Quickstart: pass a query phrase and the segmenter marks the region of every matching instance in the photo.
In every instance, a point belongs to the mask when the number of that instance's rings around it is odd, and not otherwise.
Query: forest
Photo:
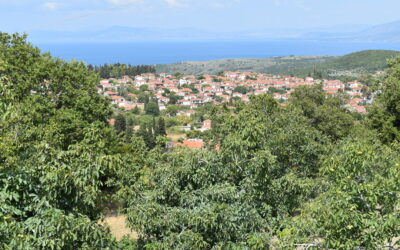
[[[26,35],[0,33],[0,249],[306,249],[395,249],[400,243],[400,58],[389,60],[386,74],[378,88],[374,103],[363,116],[356,115],[344,107],[346,96],[340,94],[327,96],[320,85],[298,87],[286,106],[279,105],[270,95],[253,96],[250,103],[226,104],[210,108],[207,114],[214,122],[204,149],[168,148],[164,130],[157,132],[151,146],[136,132],[128,136],[108,123],[114,112],[110,102],[96,92],[101,74],[81,62],[67,62],[42,52],[26,40]],[[100,223],[111,203],[127,218],[127,226],[138,234],[137,238],[114,239],[108,228]],[[158,119],[154,123],[164,123]]]

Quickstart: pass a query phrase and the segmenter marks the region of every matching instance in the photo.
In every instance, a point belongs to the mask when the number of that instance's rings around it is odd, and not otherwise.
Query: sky
[[[400,20],[398,13],[400,6],[400,0],[244,0],[67,0],[0,0],[0,31],[11,32],[29,32],[41,30],[74,31],[99,30],[114,26],[144,27],[177,29],[184,28],[190,28],[211,31],[221,31],[230,32],[289,28],[294,29],[310,29],[314,27],[325,27],[341,25],[359,24],[374,25]]]

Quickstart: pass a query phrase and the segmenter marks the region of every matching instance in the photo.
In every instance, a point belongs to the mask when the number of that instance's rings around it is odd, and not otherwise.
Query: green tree
[[[387,73],[382,88],[382,93],[377,97],[374,105],[371,109],[368,114],[368,123],[371,128],[376,129],[380,133],[380,137],[383,142],[389,143],[395,141],[400,141],[400,71],[400,58],[397,58],[389,63],[390,68]]]
[[[136,107],[132,110],[132,113],[137,115],[140,114],[140,108],[139,110],[138,106],[134,106]]]
[[[123,168],[118,155],[113,153],[117,145],[116,137],[107,122],[112,112],[108,101],[97,94],[98,76],[90,72],[84,64],[74,61],[68,63],[59,59],[52,58],[49,54],[41,54],[39,49],[26,42],[26,37],[17,34],[11,35],[0,33],[0,149],[1,153],[0,162],[0,248],[9,249],[53,249],[102,248],[112,248],[117,246],[107,230],[97,223],[103,207],[105,197],[103,193],[107,188],[106,184],[115,171],[117,165]]]
[[[302,214],[296,221],[301,223],[287,230],[282,236],[282,241],[295,235],[295,239],[301,239],[312,243],[312,238],[318,235],[322,241],[319,245],[334,249],[354,249],[358,248],[369,249],[382,249],[393,243],[400,229],[398,222],[400,218],[400,213],[398,209],[399,202],[400,182],[398,177],[400,160],[398,152],[373,141],[360,139],[356,141],[350,140],[342,142],[326,159],[321,172],[326,179],[325,185],[327,190],[303,208]]]
[[[247,94],[249,91],[249,89],[243,86],[237,86],[233,91],[233,92],[237,92],[243,94]]]
[[[126,123],[126,119],[124,115],[120,113],[116,116],[115,120],[114,127],[118,134],[120,134],[126,132],[127,127]]]
[[[145,104],[145,113],[148,115],[157,116],[161,115],[160,114],[159,106],[157,100],[153,100],[149,102],[150,103]]]
[[[258,96],[235,116],[228,115],[224,116],[220,115],[219,128],[213,140],[221,143],[221,151],[209,150],[178,150],[168,154],[155,154],[152,170],[137,192],[128,192],[132,195],[122,197],[121,201],[128,219],[128,225],[141,234],[139,241],[142,247],[205,249],[222,247],[239,248],[251,247],[261,249],[269,246],[271,237],[280,226],[280,221],[292,215],[302,202],[311,196],[315,187],[314,176],[318,169],[321,155],[324,151],[324,136],[308,125],[306,119],[298,113],[281,109],[271,96]]]
[[[140,91],[144,92],[149,90],[148,89],[149,86],[145,84],[143,85],[142,85],[139,87]]]
[[[338,95],[334,96],[327,96],[321,85],[317,85],[313,86],[302,86],[298,88],[292,93],[290,101],[293,106],[294,107],[301,110],[304,115],[309,119],[309,123],[316,128],[333,139],[337,140],[348,136],[354,125],[354,119],[348,110],[344,108],[346,97]]]
[[[163,118],[161,116],[158,121],[158,133],[157,135],[165,136],[167,135],[166,131],[165,122]]]

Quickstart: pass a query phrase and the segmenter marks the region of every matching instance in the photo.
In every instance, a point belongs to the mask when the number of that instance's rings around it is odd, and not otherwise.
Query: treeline
[[[109,101],[96,93],[97,76],[82,63],[54,59],[28,44],[24,36],[0,34],[0,249],[295,249],[300,247],[322,249],[393,249],[399,245],[400,223],[400,58],[390,62],[390,67],[375,96],[375,104],[361,117],[344,108],[347,96],[339,95],[326,97],[321,85],[299,87],[294,92],[289,104],[281,107],[271,95],[254,96],[248,104],[238,102],[233,105],[212,106],[209,111],[213,124],[205,149],[193,150],[183,148],[167,149],[163,120],[158,117],[153,108],[149,109],[154,118],[138,130],[128,130],[134,124],[119,116],[113,128],[108,122],[113,114]],[[120,213],[125,214],[127,226],[137,234],[139,238],[117,241],[105,226],[98,223],[110,203],[118,204]]]
[[[90,65],[88,66],[89,70],[92,70],[99,74],[101,78],[118,78],[126,75],[132,77],[145,73],[156,73],[156,70],[154,66],[150,65],[140,65],[134,66],[129,64],[125,64],[118,63],[114,64],[106,64],[98,66],[96,65]]]
[[[143,139],[144,142],[149,149],[153,149],[156,145],[157,137],[162,136],[167,136],[166,130],[165,121],[163,117],[157,118],[153,116],[151,123],[147,123],[143,122],[140,125],[139,129],[135,132],[133,121],[131,119],[127,119],[121,112],[115,118],[114,128],[117,134],[122,141],[126,143],[132,143],[132,136],[137,136]]]

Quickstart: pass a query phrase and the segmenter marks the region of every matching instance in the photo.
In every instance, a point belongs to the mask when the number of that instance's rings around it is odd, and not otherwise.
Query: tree
[[[132,139],[133,134],[134,135],[133,129],[130,125],[129,127],[127,127],[125,135],[125,141],[128,143],[130,143]]]
[[[157,123],[155,117],[153,117],[152,124],[151,129],[152,127],[153,137],[156,138],[159,134],[159,128]]]
[[[302,86],[296,89],[292,94],[290,101],[293,106],[294,107],[301,110],[304,116],[308,118],[310,124],[325,134],[336,140],[346,137],[350,132],[354,125],[354,119],[348,110],[344,108],[346,97],[338,95],[325,97],[327,96],[321,85],[317,85],[313,86]]]
[[[249,89],[243,86],[237,86],[233,91],[233,92],[237,92],[243,94],[247,94],[249,91]]]
[[[118,134],[120,134],[126,132],[126,128],[127,128],[126,124],[126,120],[124,115],[120,113],[116,116],[114,127]]]
[[[376,130],[380,133],[380,138],[383,142],[388,143],[395,141],[400,141],[400,71],[400,58],[397,58],[389,63],[390,68],[384,81],[382,88],[382,93],[377,97],[376,102],[369,112],[368,115],[368,125],[372,128]]]
[[[293,214],[300,204],[312,194],[315,187],[314,177],[319,165],[321,155],[324,151],[324,136],[308,125],[306,119],[297,112],[282,110],[271,96],[260,96],[252,98],[252,103],[243,108],[236,116],[226,115],[224,119],[220,114],[219,129],[212,140],[220,142],[221,148],[219,152],[212,150],[179,150],[169,154],[155,155],[154,165],[146,180],[140,187],[140,191],[134,192],[128,197],[124,196],[121,200],[130,227],[140,233],[141,247],[204,249],[223,247],[240,248],[246,247],[264,248],[269,246],[271,237],[280,225],[279,221]]]
[[[139,87],[140,91],[144,92],[147,91],[148,91],[148,85],[144,84],[145,85],[142,85]]]
[[[165,136],[167,135],[165,126],[165,122],[163,118],[161,116],[158,121],[158,135]]]
[[[368,141],[360,138],[356,141],[348,140],[343,142],[326,158],[322,172],[326,179],[327,191],[323,193],[317,198],[304,206],[302,213],[294,227],[288,228],[281,238],[282,242],[291,237],[311,242],[313,237],[317,235],[322,239],[321,246],[334,249],[350,248],[375,249],[382,249],[394,242],[400,229],[398,222],[400,218],[400,214],[398,210],[400,186],[399,176],[399,164],[400,160],[398,152],[380,144],[375,140]]]
[[[159,109],[158,102],[155,100],[150,101],[149,103],[145,104],[145,112],[147,115],[158,116],[160,115],[160,111]]]
[[[97,93],[98,76],[90,72],[84,64],[74,61],[68,63],[59,59],[54,59],[48,54],[41,54],[39,49],[26,42],[26,36],[11,35],[0,33],[0,119],[0,210],[0,247],[7,249],[43,249],[112,248],[116,248],[116,243],[107,230],[97,223],[105,200],[103,193],[107,188],[107,183],[115,171],[115,166],[124,167],[114,150],[117,145],[115,135],[107,122],[112,112],[109,102]]]
[[[166,114],[170,116],[176,116],[179,110],[179,107],[175,105],[168,105],[165,111]]]
[[[182,99],[182,97],[178,96],[177,96],[175,92],[170,92],[169,96],[167,97],[170,99],[169,104],[173,104],[171,105],[177,104],[178,100]]]
[[[138,106],[134,106],[136,107],[132,110],[132,113],[137,115],[140,114],[140,108],[139,110]]]
[[[183,74],[179,72],[175,72],[177,73],[172,74],[178,79],[182,78]]]
[[[152,127],[147,125],[148,124],[145,123],[141,124],[139,129],[137,133],[137,136],[142,138],[146,146],[151,149],[153,148],[155,143],[153,131]]]

